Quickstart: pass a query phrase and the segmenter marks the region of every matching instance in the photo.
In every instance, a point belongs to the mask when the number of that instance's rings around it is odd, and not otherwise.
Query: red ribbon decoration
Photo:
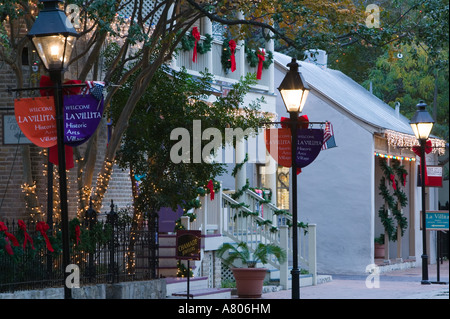
[[[212,179],[208,182],[207,187],[209,189],[211,196],[211,200],[214,200],[215,196],[214,187],[213,181]]]
[[[309,120],[306,114],[302,116],[298,117],[298,121],[297,128],[302,129],[307,129],[309,125]],[[289,124],[290,118],[282,117],[281,118],[281,124],[282,128],[289,128],[290,126]]]
[[[19,228],[23,231],[24,235],[23,249],[25,250],[26,249],[26,245],[28,241],[29,241],[33,250],[35,249],[33,244],[33,240],[29,234],[28,234],[26,230],[26,226],[23,220],[18,220],[18,224]]]
[[[191,61],[196,62],[197,60],[197,43],[200,39],[200,34],[197,27],[194,27],[192,30],[192,34],[195,40],[193,56],[193,60]]]
[[[262,74],[263,63],[265,60],[265,51],[263,48],[262,50],[258,50],[257,54],[259,62],[258,61],[257,78],[259,80],[261,80]]]
[[[403,185],[405,188],[406,184],[406,179],[407,175],[405,172],[403,175]]]
[[[426,186],[428,183],[428,178],[426,164],[426,156],[424,156],[423,161],[423,162],[422,164],[421,162],[419,168],[423,164],[425,169],[424,172],[425,170],[424,178],[422,178],[424,182],[422,183],[422,187]],[[425,144],[425,153],[428,154],[432,151],[432,145],[431,140],[427,140]],[[413,147],[412,148],[413,152],[420,157],[421,157],[421,147],[419,146],[415,146]]]
[[[44,222],[38,222],[36,225],[36,230],[39,231],[44,238],[46,243],[47,248],[50,252],[54,252],[54,250],[52,247],[48,237],[46,233],[49,228],[49,225]]]
[[[309,120],[306,114],[302,116],[298,117],[298,121],[297,128],[302,129],[307,129],[309,125]],[[281,118],[281,124],[282,128],[286,128],[290,126],[289,124],[290,118],[282,117]],[[297,168],[297,175],[301,173],[301,168]]]
[[[392,182],[394,191],[395,190],[397,190],[396,181],[395,183],[395,178],[394,174],[390,174],[390,179]]]
[[[6,225],[2,222],[0,222],[0,231],[4,232],[6,236],[5,241],[6,242],[5,247],[6,252],[10,255],[13,255],[14,253],[11,246],[10,241],[11,240],[13,244],[13,246],[19,246],[19,244],[16,238],[12,234],[7,231],[7,229]]]
[[[40,87],[50,87],[55,85],[51,79],[47,76],[43,75],[40,80]],[[75,87],[71,88],[63,88],[63,94],[68,95],[73,95],[80,94],[82,88],[80,87]],[[53,96],[54,94],[54,90],[52,89],[41,89],[40,92],[41,96],[45,97],[46,96]],[[68,80],[63,83],[65,85],[76,84],[80,84],[83,82],[79,80]]]
[[[234,40],[230,40],[229,42],[229,46],[231,53],[231,70],[233,73],[236,69],[235,50],[236,52],[236,42]]]
[[[76,245],[78,245],[80,240],[80,233],[81,235],[80,227],[81,226],[77,225],[76,224],[75,229]]]

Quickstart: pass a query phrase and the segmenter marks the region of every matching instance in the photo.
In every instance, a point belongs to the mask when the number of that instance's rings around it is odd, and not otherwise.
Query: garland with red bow
[[[50,252],[54,252],[54,250],[47,235],[47,231],[49,230],[49,226],[47,223],[43,222],[38,222],[36,225],[36,230],[40,232],[42,236],[43,236],[46,243],[47,248]]]
[[[26,226],[23,220],[19,220],[18,223],[19,228],[22,230],[24,238],[23,247],[24,251],[26,248],[27,242],[30,242],[31,246],[33,250],[35,249],[34,247],[33,240],[30,235],[29,235],[27,231]]]
[[[421,167],[422,164],[424,165],[425,171],[423,180],[425,181],[423,185],[425,185],[425,187],[428,183],[428,179],[426,163],[426,156],[424,156],[423,158],[423,162],[424,163],[420,162],[419,168],[420,166],[420,172],[422,172]],[[429,154],[431,151],[432,153],[432,144],[431,140],[427,140],[425,144],[424,150],[426,154]],[[422,162],[421,154],[421,147],[419,146],[414,146],[413,148],[412,146],[412,151],[421,158],[421,159]]]
[[[197,60],[198,54],[204,54],[210,51],[212,47],[212,43],[213,37],[209,34],[204,34],[204,40],[200,42],[201,36],[199,32],[197,27],[194,27],[190,33],[182,37],[181,42],[181,49],[184,51],[189,51],[194,50],[193,55],[193,60],[194,64]]]
[[[12,243],[14,247],[18,247],[19,245],[19,243],[14,235],[8,232],[8,229],[6,225],[2,222],[0,222],[0,232],[3,232],[6,237],[5,239],[6,243],[5,244],[5,248],[7,252],[9,255],[13,255],[14,254],[12,249],[11,246],[10,242]]]

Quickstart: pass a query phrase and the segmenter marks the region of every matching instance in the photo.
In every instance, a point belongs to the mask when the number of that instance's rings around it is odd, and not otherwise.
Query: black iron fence
[[[98,214],[90,208],[86,213],[83,220],[72,219],[69,226],[71,243],[70,247],[71,263],[78,267],[80,284],[111,283],[122,281],[145,280],[158,278],[157,267],[158,263],[157,216],[147,216],[138,224],[129,216],[125,214],[119,214],[112,206],[111,212]],[[59,225],[53,225],[52,229],[44,230],[47,224],[41,223],[38,227],[37,223],[16,221],[9,223],[4,222],[0,230],[0,292],[9,292],[19,290],[26,290],[50,287],[63,287],[64,275],[62,267],[62,254],[61,233]]]

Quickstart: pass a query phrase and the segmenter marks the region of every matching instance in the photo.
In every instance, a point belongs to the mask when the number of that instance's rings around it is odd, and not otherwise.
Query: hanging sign
[[[291,134],[289,128],[281,128],[277,129],[265,129],[264,133],[266,148],[270,154],[278,164],[285,167],[289,167],[292,165],[291,154]]]
[[[297,148],[296,161],[297,167],[301,168],[305,167],[314,161],[320,152],[323,144],[323,129],[301,129],[297,131]]]
[[[428,179],[425,186],[428,187],[443,187],[443,166],[439,166],[427,165],[426,167],[427,173],[426,171],[426,176]],[[422,183],[420,166],[418,166],[418,170],[417,187],[421,187]]]
[[[299,129],[297,132],[297,152],[295,157],[297,168],[301,168],[305,167],[314,161],[320,152],[323,144],[323,129]],[[291,151],[291,134],[289,128],[281,128],[279,129],[271,129],[265,130],[265,137],[266,147],[272,157],[276,160],[278,164],[287,167],[292,167]]]
[[[23,134],[35,145],[46,148],[51,147],[57,144],[56,122],[55,117],[54,99],[47,97],[38,97],[32,98],[15,99],[15,113],[16,121]]]
[[[189,230],[179,230],[176,234],[176,259],[185,260],[200,260],[200,251],[201,235],[201,231]]]
[[[75,146],[79,145],[87,141],[96,130],[101,120],[103,113],[103,99],[99,101],[95,97],[90,94],[84,95],[70,95],[64,97],[64,127],[65,135],[64,142],[66,145]]]

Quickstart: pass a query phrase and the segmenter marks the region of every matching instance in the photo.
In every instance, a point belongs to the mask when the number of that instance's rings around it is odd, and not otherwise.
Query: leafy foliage
[[[247,244],[241,241],[237,246],[229,243],[224,243],[217,251],[219,258],[222,258],[223,262],[228,266],[233,266],[233,263],[237,260],[239,260],[249,268],[254,268],[259,261],[263,264],[267,264],[271,255],[274,255],[281,264],[286,260],[286,252],[281,248],[273,244],[265,244],[259,243],[257,247],[253,253],[251,253]],[[224,257],[227,252],[228,256]]]
[[[385,102],[389,104],[393,107],[396,102],[400,102],[400,111],[405,117],[410,118],[414,115],[418,101],[422,99],[428,104],[428,110],[430,114],[436,113],[433,109],[433,103],[436,85],[437,101],[436,117],[437,123],[432,133],[438,135],[443,138],[448,139],[449,112],[448,59],[448,48],[442,51],[437,60],[433,61],[423,46],[409,45],[404,45],[397,48],[397,53],[402,54],[402,59],[396,56],[390,57],[389,52],[386,52],[376,60],[376,66],[369,72],[369,78],[362,84],[367,88],[372,81],[374,94]]]
[[[124,141],[120,150],[118,159],[121,167],[131,167],[135,174],[142,176],[140,187],[141,194],[138,200],[142,208],[156,210],[163,206],[176,208],[187,200],[197,196],[199,187],[205,182],[225,172],[224,164],[204,161],[197,162],[194,160],[195,152],[202,154],[204,146],[208,144],[209,140],[202,140],[199,150],[191,142],[194,132],[193,122],[201,119],[201,129],[216,128],[222,133],[220,142],[224,145],[229,141],[225,141],[225,128],[229,127],[252,128],[256,130],[266,118],[264,114],[258,112],[260,100],[246,106],[242,105],[244,95],[248,92],[250,84],[256,82],[252,77],[248,76],[235,84],[227,96],[211,97],[212,89],[210,85],[211,75],[205,74],[200,78],[194,78],[184,71],[176,72],[163,66],[155,75],[147,90],[138,103],[124,137]],[[181,128],[189,133],[189,146],[193,148],[187,162],[174,163],[171,158],[171,149],[178,141],[171,139],[171,131]],[[112,115],[114,120],[121,112],[121,103],[128,98],[130,92],[128,88],[133,82],[133,77],[118,93],[112,104]],[[205,102],[211,98],[216,100],[213,102]],[[217,152],[212,148],[211,152]]]

